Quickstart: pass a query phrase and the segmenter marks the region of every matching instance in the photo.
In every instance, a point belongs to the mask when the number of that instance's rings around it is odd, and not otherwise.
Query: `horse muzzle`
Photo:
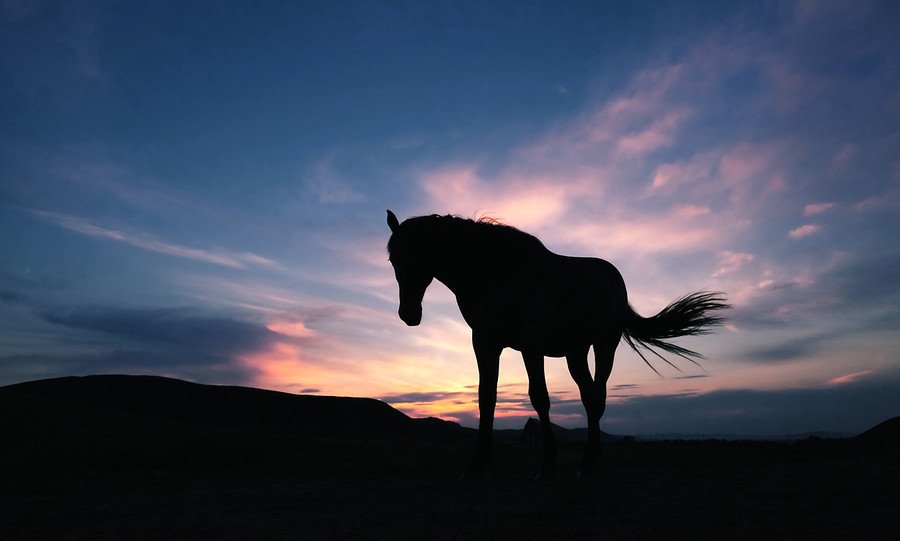
[[[420,324],[422,317],[422,309],[421,305],[413,306],[407,306],[401,305],[398,313],[401,320],[409,326],[416,326]]]

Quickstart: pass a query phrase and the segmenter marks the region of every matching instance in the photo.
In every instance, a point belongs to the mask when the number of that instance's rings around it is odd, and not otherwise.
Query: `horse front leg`
[[[473,343],[479,374],[478,398],[479,402],[479,421],[478,442],[475,453],[467,469],[467,473],[482,474],[486,468],[491,458],[493,443],[493,425],[496,402],[499,371],[499,358],[503,348],[490,338],[479,333],[473,332]]]
[[[540,352],[523,351],[523,357],[529,381],[529,396],[532,404],[540,419],[543,456],[541,474],[551,474],[556,472],[557,445],[552,430],[549,413],[550,407],[550,400],[545,378],[544,357]]]

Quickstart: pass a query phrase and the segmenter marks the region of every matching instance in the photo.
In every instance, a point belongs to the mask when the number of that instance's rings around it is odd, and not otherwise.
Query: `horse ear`
[[[392,232],[396,232],[400,225],[398,220],[394,214],[391,210],[387,210],[387,223],[389,227]]]

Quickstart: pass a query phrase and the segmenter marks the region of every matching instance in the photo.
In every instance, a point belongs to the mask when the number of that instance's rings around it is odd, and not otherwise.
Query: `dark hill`
[[[168,378],[151,376],[99,375],[95,376],[55,378],[0,387],[0,427],[8,429],[16,425],[40,426],[46,430],[76,431],[90,427],[100,430],[114,426],[121,430],[160,428],[160,422],[248,431],[298,434],[303,436],[348,438],[371,437],[450,437],[467,431],[456,424],[433,419],[425,420],[413,419],[376,399],[299,395],[244,387],[204,385]]]
[[[900,443],[900,416],[887,420],[864,432],[854,439],[866,443],[880,445],[895,445]]]

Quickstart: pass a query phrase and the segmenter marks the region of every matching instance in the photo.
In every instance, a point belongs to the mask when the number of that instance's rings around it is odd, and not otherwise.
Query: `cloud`
[[[799,359],[808,358],[814,354],[826,348],[829,340],[833,338],[830,334],[817,333],[812,335],[783,339],[778,343],[752,347],[747,350],[734,353],[742,360],[765,363],[785,363]]]
[[[643,219],[598,220],[574,227],[568,232],[569,237],[583,246],[589,247],[594,253],[644,256],[656,254],[682,254],[704,249],[718,243],[719,233],[707,224],[694,222],[689,218],[682,218],[677,210],[665,216],[657,217],[648,216]]]
[[[720,255],[720,259],[717,267],[711,276],[718,277],[736,272],[745,264],[754,260],[754,255],[749,253],[726,251]]]
[[[817,233],[821,230],[820,226],[813,224],[805,224],[792,230],[788,234],[788,236],[793,239],[798,239],[806,237],[813,235]]]
[[[345,182],[334,177],[320,176],[309,181],[307,185],[312,192],[318,196],[320,202],[325,203],[339,204],[358,203],[362,202],[366,199],[361,193],[353,189]]]
[[[855,312],[863,310],[873,317],[885,312],[890,314],[900,302],[900,273],[896,272],[900,265],[900,252],[892,248],[843,258],[822,273],[815,286],[815,290],[810,292],[811,295],[822,297],[829,295],[839,298],[842,309]]]
[[[102,227],[80,217],[43,211],[32,211],[34,215],[64,228],[87,236],[116,241],[149,251],[226,267],[237,268],[259,267],[280,268],[280,263],[253,253],[245,252],[212,251],[165,242],[157,239],[149,234],[130,232]]]
[[[681,106],[673,106],[667,94],[679,83],[683,69],[675,64],[643,71],[634,77],[621,97],[614,97],[565,124],[556,127],[514,150],[504,164],[488,164],[478,160],[440,164],[419,174],[419,184],[425,199],[420,206],[430,212],[449,212],[469,216],[476,212],[490,214],[522,229],[531,230],[584,222],[581,218],[589,211],[592,219],[617,219],[630,204],[633,177],[647,156],[667,147],[677,140],[683,124],[692,117],[691,109]],[[703,205],[681,204],[682,212],[694,218],[709,211]]]
[[[421,181],[421,185],[429,201],[426,205],[444,212],[470,216],[475,212],[486,214],[523,229],[539,226],[559,218],[568,209],[571,200],[583,193],[584,187],[577,180],[564,183],[556,182],[551,177],[519,176],[511,172],[507,173],[500,179],[487,180],[480,177],[476,166],[450,166],[425,174]]]
[[[61,314],[55,313],[45,313],[44,318],[47,322],[73,329],[91,331],[119,339],[131,344],[143,345],[149,348],[160,348],[169,352],[200,353],[228,358],[244,352],[257,350],[280,336],[262,324],[232,318],[200,316],[184,309],[149,309],[97,308]]]
[[[76,331],[68,333],[50,330],[47,335],[66,345],[64,353],[53,353],[47,348],[43,354],[31,357],[27,364],[20,366],[18,372],[22,379],[33,379],[46,374],[136,373],[164,375],[209,383],[247,384],[259,376],[259,368],[244,362],[245,356],[270,348],[280,341],[302,343],[301,339],[282,335],[255,321],[229,316],[206,316],[193,310],[173,308],[147,309],[135,308],[98,307],[78,310],[43,312],[41,318],[58,329]]]
[[[807,333],[810,325],[831,328],[830,334],[849,333],[854,335],[882,328],[900,328],[900,320],[896,308],[900,300],[900,276],[893,270],[900,266],[900,253],[891,248],[868,253],[816,252],[817,258],[807,260],[801,265],[786,265],[764,273],[764,279],[754,283],[752,276],[740,277],[743,282],[752,284],[733,295],[735,305],[728,315],[730,323],[747,331],[797,329],[802,335]],[[837,318],[829,317],[839,314]]]
[[[465,216],[482,211],[539,236],[549,247],[556,241],[581,254],[594,254],[615,259],[709,251],[717,250],[744,254],[724,245],[728,238],[747,231],[763,216],[777,212],[789,178],[784,162],[796,150],[793,141],[717,139],[700,145],[692,141],[691,129],[704,125],[703,95],[718,89],[714,82],[697,83],[707,72],[708,55],[689,61],[658,66],[639,71],[620,91],[567,122],[561,123],[511,152],[505,162],[489,163],[485,160],[439,164],[419,174],[422,201],[419,206],[426,212],[451,212]],[[721,267],[711,272],[720,277],[729,268]],[[735,59],[723,56],[716,61],[728,64]],[[737,58],[739,62],[752,62],[749,56]],[[668,155],[687,157],[667,160]]]
[[[804,207],[804,216],[812,216],[824,213],[825,212],[834,208],[835,204],[831,202],[823,202],[819,203],[809,204]]]
[[[671,145],[675,137],[677,128],[682,121],[690,115],[684,111],[676,111],[665,114],[662,118],[655,120],[642,131],[625,135],[618,138],[615,146],[616,152],[626,156],[645,155]]]
[[[674,162],[662,163],[655,168],[649,189],[650,194],[661,192],[671,193],[676,189],[708,180],[716,168],[719,157],[717,152],[703,152],[696,155],[687,160],[679,160]]]
[[[416,392],[397,394],[391,394],[378,397],[381,400],[390,404],[430,403],[458,399],[464,396],[472,397],[473,393],[469,392],[465,393],[461,392],[433,391],[435,392]]]
[[[603,424],[603,429],[620,434],[646,435],[672,433],[693,434],[729,434],[749,436],[784,435],[816,431],[828,431],[852,434],[857,434],[897,414],[900,409],[900,381],[894,378],[861,381],[819,388],[803,388],[766,391],[748,390],[724,390],[707,393],[633,397],[610,403]]]
[[[364,201],[366,196],[352,188],[348,180],[336,170],[337,154],[333,154],[318,162],[304,175],[306,179],[305,183],[308,190],[312,191],[318,198],[321,203],[336,204],[345,204],[360,203]]]
[[[6,382],[11,383],[66,375],[115,374],[158,375],[211,384],[246,385],[256,372],[233,362],[231,358],[201,351],[172,351],[161,349],[104,348],[95,344],[92,351],[57,353],[47,351],[37,354],[0,357],[0,369]]]
[[[828,381],[828,385],[842,385],[854,382],[864,377],[873,372],[873,369],[869,369],[858,372],[843,375],[832,379]]]

